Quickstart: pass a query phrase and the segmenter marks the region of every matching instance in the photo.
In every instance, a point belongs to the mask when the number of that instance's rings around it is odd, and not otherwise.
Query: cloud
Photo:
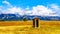
[[[48,14],[53,12],[52,11],[46,7],[42,5],[38,5],[37,7],[33,7],[33,10],[32,10],[35,15],[50,15]]]
[[[34,15],[43,16],[58,16],[58,14],[56,14],[56,12],[51,9],[51,8],[43,6],[44,5],[38,5],[32,8],[34,9],[31,10],[26,11],[29,12],[26,14],[30,15]]]
[[[11,7],[13,8],[9,8],[7,9],[2,11],[3,14],[18,14],[23,15],[23,10],[21,8],[17,7]]]
[[[0,8],[0,13],[3,14],[15,14],[24,15],[24,11],[23,13],[24,10],[22,8],[11,5],[11,3],[10,3],[6,0],[4,1],[2,1],[2,3],[7,5],[8,6],[5,10],[2,6],[2,8]]]
[[[3,10],[1,5],[0,7],[0,14],[1,14]]]
[[[55,4],[51,4],[50,6],[52,11],[53,10],[55,12],[57,13],[55,14],[60,14],[60,6],[59,6]]]
[[[5,7],[12,7],[11,3],[6,0],[5,0],[1,2],[7,6]]]
[[[7,1],[3,1],[2,3],[9,5],[11,4]]]
[[[52,4],[50,5],[52,9],[57,10],[59,10],[59,6],[55,4]]]
[[[57,14],[51,9],[49,9],[49,8],[42,5],[40,5],[33,7],[32,10],[19,8],[20,7],[15,7],[9,8],[5,10],[2,11],[2,13],[7,14],[13,14],[26,15],[32,15],[45,16],[58,16],[58,14]]]
[[[45,16],[58,16],[60,15],[55,12],[58,12],[60,8],[59,7],[58,5],[54,4],[49,5],[50,7],[42,5],[33,6],[31,11],[29,7],[28,7],[24,9],[22,9],[22,8],[11,5],[8,1],[3,1],[3,3],[9,5],[9,8],[8,8],[4,10],[1,9],[0,13],[7,14],[13,14],[26,15],[32,15]],[[11,8],[11,6],[12,6],[12,7]]]

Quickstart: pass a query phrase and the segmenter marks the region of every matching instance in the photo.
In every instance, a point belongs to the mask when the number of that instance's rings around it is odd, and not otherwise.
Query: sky
[[[13,14],[26,15],[33,15],[46,16],[60,16],[60,0],[0,0],[0,14]]]

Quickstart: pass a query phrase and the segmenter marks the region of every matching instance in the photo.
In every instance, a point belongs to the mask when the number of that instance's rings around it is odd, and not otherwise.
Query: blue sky
[[[43,5],[46,6],[49,4],[55,3],[56,4],[60,5],[60,0],[6,0],[8,2],[14,6],[25,8],[28,6],[31,7],[39,5]],[[4,5],[2,2],[5,1],[5,0],[0,0],[0,5]],[[6,6],[7,5],[5,5],[5,6]]]
[[[46,16],[50,15],[55,16],[59,16],[60,14],[60,9],[59,11],[60,7],[60,0],[0,0],[0,13],[13,13],[13,14],[17,13],[21,15],[25,15],[24,14],[31,15],[44,15],[42,16],[48,15]],[[24,12],[25,12],[26,13],[24,13]],[[22,14],[22,13],[23,13],[23,14]]]

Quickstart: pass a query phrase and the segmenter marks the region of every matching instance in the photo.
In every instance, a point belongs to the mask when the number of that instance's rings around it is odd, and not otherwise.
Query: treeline
[[[28,21],[28,19],[26,17],[21,20],[14,20],[4,19],[0,20],[1,21]]]

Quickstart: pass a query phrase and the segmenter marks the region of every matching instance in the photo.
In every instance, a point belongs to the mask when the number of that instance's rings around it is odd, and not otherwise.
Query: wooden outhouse
[[[39,27],[39,18],[34,18],[33,21],[33,27],[35,28]]]

